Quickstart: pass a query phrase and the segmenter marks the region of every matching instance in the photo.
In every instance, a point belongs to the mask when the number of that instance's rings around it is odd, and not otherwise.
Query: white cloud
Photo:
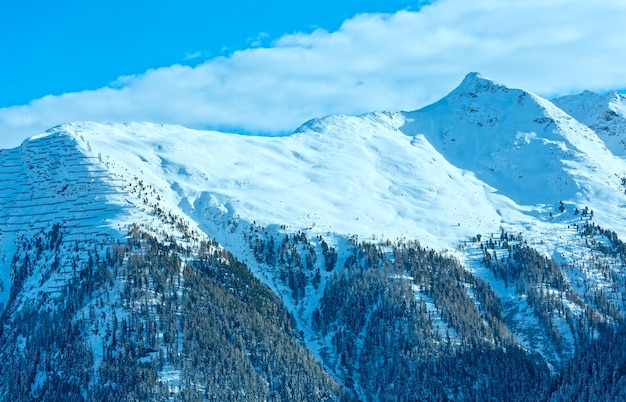
[[[195,51],[193,52],[187,52],[185,58],[184,56],[184,61],[188,61],[202,59],[207,59],[211,56],[210,52],[206,51]]]
[[[417,12],[401,11],[392,15],[366,14],[347,20],[337,32],[316,31],[286,35],[267,48],[252,48],[235,52],[227,57],[216,57],[194,67],[176,65],[147,71],[143,74],[119,78],[111,87],[38,99],[26,105],[0,109],[0,147],[15,146],[24,138],[63,122],[77,120],[118,121],[142,120],[250,132],[287,133],[308,119],[333,113],[353,114],[376,110],[412,110],[439,99],[456,86],[468,71],[478,71],[505,84],[549,96],[587,89],[602,90],[626,87],[626,75],[622,72],[626,61],[626,1],[546,0],[505,1],[495,0],[439,0]]]
[[[259,47],[264,45],[265,41],[269,38],[269,34],[266,32],[262,32],[257,35],[248,39],[249,46],[254,47]]]

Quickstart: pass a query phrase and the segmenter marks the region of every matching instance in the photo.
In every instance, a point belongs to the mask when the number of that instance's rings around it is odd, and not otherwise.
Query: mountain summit
[[[509,90],[506,86],[502,85],[478,72],[469,72],[464,78],[459,86],[452,91],[450,95],[457,94],[460,96],[466,96],[473,97],[481,93],[487,92],[494,93],[499,91],[503,91],[505,92]]]
[[[623,134],[626,132],[626,96],[615,91],[602,95],[589,91],[585,91],[578,95],[571,95],[553,99],[554,104],[562,109],[576,119],[593,129],[605,143],[610,150],[616,155],[622,157],[626,156],[626,139]]]
[[[551,101],[521,89],[510,88],[471,72],[456,89],[438,102],[413,112],[378,112],[355,116],[334,115],[308,121],[288,137],[247,136],[148,123],[108,124],[81,122],[64,124],[28,139],[19,148],[0,150],[0,358],[13,370],[0,369],[0,399],[53,399],[67,391],[76,399],[228,399],[369,400],[512,399],[527,400],[559,394],[564,398],[579,380],[573,373],[556,385],[551,375],[586,367],[588,346],[604,351],[607,341],[623,337],[618,329],[626,309],[626,247],[620,239],[626,236],[626,163],[618,145],[624,136],[624,96],[619,94],[599,95],[588,92]],[[505,372],[506,382],[492,374]]]
[[[481,179],[520,205],[546,203],[583,196],[589,187],[617,186],[615,174],[623,169],[623,161],[611,154],[591,129],[577,121],[547,100],[529,92],[517,89],[511,89],[487,79],[476,73],[467,76],[461,85],[440,101],[417,111],[406,114],[407,124],[401,129],[408,134],[424,134],[428,141],[454,165],[473,172]]]

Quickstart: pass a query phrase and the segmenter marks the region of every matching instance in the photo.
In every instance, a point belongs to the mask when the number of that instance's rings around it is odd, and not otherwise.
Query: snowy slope
[[[302,230],[314,234],[355,235],[363,239],[382,238],[412,238],[437,249],[452,248],[477,233],[498,233],[501,228],[540,237],[557,230],[550,217],[562,200],[568,208],[590,206],[596,211],[596,221],[626,236],[622,177],[626,176],[626,163],[612,154],[594,132],[548,101],[530,93],[501,85],[472,72],[460,86],[439,102],[418,111],[406,113],[374,113],[361,116],[332,116],[307,122],[289,137],[261,137],[190,130],[182,127],[139,123],[120,125],[75,123],[59,126],[25,142],[21,148],[3,151],[0,195],[4,212],[0,222],[3,250],[3,302],[7,302],[10,278],[7,273],[17,233],[36,232],[58,221],[71,228],[77,238],[119,237],[119,230],[136,221],[163,231],[162,211],[180,218],[197,231],[216,227],[216,221],[241,220],[263,226],[283,225],[291,232]]]
[[[114,234],[106,223],[121,212],[119,199],[126,195],[115,188],[115,179],[105,170],[99,167],[99,162],[77,149],[75,140],[68,136],[59,136],[53,140],[39,140],[35,137],[27,141],[19,148],[1,151],[0,158],[0,197],[2,201],[2,214],[0,218],[0,240],[1,244],[0,259],[2,263],[2,293],[0,297],[0,304],[6,305],[11,287],[10,266],[12,257],[20,240],[51,229],[54,224],[71,226],[73,230],[70,236],[64,239],[67,245],[73,242],[90,242],[94,244],[110,243]],[[52,278],[45,284],[31,284],[39,290],[54,292],[54,282],[56,278]],[[106,203],[107,198],[118,202]]]
[[[626,133],[626,96],[617,92],[613,91],[603,95],[589,91],[584,91],[583,93],[576,95],[563,96],[552,100],[553,103],[573,117],[593,129],[606,144],[607,147],[616,155],[622,157],[626,156],[626,138],[624,133]]]
[[[140,176],[142,180],[156,189],[163,199],[201,222],[203,210],[217,210],[227,217],[234,217],[264,225],[288,225],[292,231],[306,230],[316,233],[354,234],[366,238],[374,236],[419,238],[438,247],[444,247],[462,238],[498,224],[499,218],[494,207],[478,207],[492,204],[492,189],[480,182],[469,172],[462,171],[451,165],[422,138],[408,137],[397,129],[404,121],[401,114],[373,114],[359,117],[336,116],[308,123],[291,136],[278,138],[256,137],[188,130],[183,128],[142,124],[118,126],[87,123],[60,127],[56,130],[70,136],[79,131],[95,152]],[[449,212],[445,214],[425,213],[433,205],[443,205]]]
[[[557,363],[570,352],[555,352],[562,346],[573,348],[573,340],[564,317],[555,316],[554,322],[563,329],[563,345],[551,344],[540,336],[533,336],[538,320],[527,301],[482,266],[482,245],[465,242],[478,234],[486,237],[505,231],[518,235],[532,246],[561,263],[588,262],[587,267],[568,270],[568,279],[587,303],[587,283],[597,289],[607,289],[607,298],[624,311],[621,290],[613,290],[604,273],[593,269],[586,242],[573,227],[581,222],[573,209],[592,208],[595,222],[626,238],[625,160],[613,154],[601,139],[582,116],[573,117],[546,99],[520,89],[511,89],[473,72],[444,99],[419,111],[399,113],[372,113],[360,116],[331,116],[310,121],[286,137],[246,136],[147,123],[118,124],[68,123],[33,137],[18,148],[0,151],[0,312],[18,291],[15,308],[41,297],[54,299],[60,285],[72,276],[72,261],[87,262],[104,245],[123,240],[128,226],[134,223],[162,239],[171,235],[192,246],[210,236],[234,254],[281,297],[297,320],[308,346],[320,356],[329,341],[317,338],[310,320],[324,289],[307,284],[307,298],[296,305],[279,271],[256,259],[251,250],[251,232],[277,236],[301,231],[307,234],[310,246],[321,256],[321,238],[338,249],[340,264],[347,259],[352,247],[347,239],[367,240],[390,239],[416,240],[425,246],[454,253],[473,274],[489,283],[502,299],[509,326],[519,343]],[[17,249],[19,265],[35,255],[27,239],[53,230],[59,224],[64,234],[58,256],[45,254],[33,264],[24,283],[16,284],[11,271]],[[623,136],[621,125],[610,128]],[[623,108],[614,112],[623,117]],[[331,276],[324,271],[322,281]]]
[[[624,171],[625,165],[611,153],[590,129],[572,118],[549,102],[531,93],[520,90],[507,88],[476,73],[470,73],[459,87],[437,103],[406,115],[409,120],[402,130],[409,135],[421,133],[454,165],[475,172],[478,177],[520,204],[531,205],[543,203],[552,204],[561,200],[580,200],[590,196],[589,192],[602,191],[610,192],[610,186],[617,188],[619,183],[614,174]]]
[[[19,173],[18,180],[7,179],[3,193],[7,214],[0,223],[0,230],[4,237],[4,301],[8,300],[10,287],[9,268],[17,236],[37,232],[58,222],[74,234],[67,240],[81,239],[88,242],[104,236],[111,242],[120,238],[131,223],[140,223],[156,233],[174,230],[163,222],[163,211],[186,220],[186,224],[199,233],[203,230],[229,248],[241,248],[241,238],[225,229],[226,223],[235,220],[263,226],[284,225],[288,232],[306,231],[312,234],[356,235],[360,238],[402,238],[417,239],[436,248],[448,248],[477,233],[499,230],[504,209],[518,220],[524,220],[509,200],[493,194],[493,189],[476,179],[472,173],[454,168],[424,138],[407,136],[397,129],[404,124],[403,115],[376,113],[359,117],[335,116],[307,123],[291,136],[274,138],[196,131],[181,127],[139,123],[124,125],[105,125],[93,123],[75,123],[59,126],[29,140],[20,149],[8,150],[3,171],[7,178]],[[434,204],[446,214],[432,209]]]
[[[69,134],[58,129],[53,129],[25,141],[19,148],[0,151],[0,200],[1,204],[0,225],[0,278],[1,282],[0,309],[5,309],[12,288],[11,266],[16,248],[27,244],[28,240],[54,230],[65,234],[60,241],[64,252],[58,256],[61,270],[51,269],[52,260],[34,262],[34,255],[41,255],[40,251],[29,249],[27,253],[31,262],[31,276],[22,289],[26,299],[41,297],[42,292],[48,295],[57,295],[59,287],[73,274],[70,268],[73,257],[87,261],[87,254],[91,251],[93,258],[98,249],[124,239],[128,226],[134,223],[141,224],[155,232],[167,229],[170,234],[180,234],[173,223],[154,215],[154,203],[147,202],[158,197],[155,191],[142,182],[136,175],[141,172],[131,173],[92,147],[79,130]],[[161,209],[169,212],[166,204]]]
[[[266,225],[288,225],[294,230],[310,230],[315,233],[355,234],[365,238],[374,236],[415,238],[436,247],[447,247],[468,236],[519,220],[533,207],[558,205],[558,201],[583,204],[601,201],[607,207],[598,209],[622,221],[613,210],[624,202],[620,180],[626,173],[626,164],[609,151],[595,133],[546,100],[525,91],[511,89],[473,73],[444,99],[419,111],[406,113],[376,113],[359,116],[333,116],[308,122],[288,137],[260,137],[189,130],[182,127],[138,123],[123,125],[76,123],[60,126],[26,142],[21,149],[6,150],[2,171],[6,178],[20,173],[19,186],[33,185],[28,194],[40,193],[64,201],[61,184],[85,177],[87,173],[63,167],[65,163],[74,163],[76,156],[56,154],[65,149],[76,149],[89,163],[80,164],[81,170],[92,169],[95,178],[115,187],[111,175],[135,176],[159,195],[160,203],[187,213],[204,208],[213,208],[225,214]],[[56,160],[57,173],[46,166],[36,167],[41,160]],[[98,200],[125,206],[125,200],[102,196]],[[35,177],[49,171],[57,181],[37,181]],[[8,226],[22,221],[9,213]],[[34,164],[29,154],[39,154]],[[15,190],[6,185],[5,194]],[[435,214],[434,209],[448,211]]]

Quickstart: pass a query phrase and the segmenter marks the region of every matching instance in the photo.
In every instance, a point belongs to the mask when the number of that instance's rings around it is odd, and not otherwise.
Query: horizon
[[[467,5],[459,0],[414,1],[398,0],[381,4],[375,1],[291,4],[283,1],[261,6],[243,1],[228,5],[193,2],[183,7],[166,2],[125,4],[119,2],[87,5],[68,0],[54,5],[11,4],[2,6],[0,35],[8,39],[0,47],[8,62],[0,66],[0,148],[16,147],[24,139],[57,125],[73,121],[121,122],[144,121],[251,134],[284,135],[308,120],[332,114],[358,114],[376,111],[416,110],[438,100],[455,88],[469,71],[477,71],[509,87],[520,88],[548,98],[590,90],[601,93],[626,88],[626,78],[618,68],[626,59],[626,45],[619,40],[626,32],[618,22],[626,16],[626,6],[614,0],[595,7],[579,0],[574,2],[556,1],[546,5],[538,1],[501,4],[493,0],[484,0]]]

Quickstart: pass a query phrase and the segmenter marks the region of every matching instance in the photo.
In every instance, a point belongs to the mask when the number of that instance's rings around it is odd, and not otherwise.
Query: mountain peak
[[[576,95],[569,95],[557,98],[553,100],[554,104],[579,121],[594,130],[610,150],[616,155],[622,157],[626,156],[626,116],[626,97],[621,93],[614,91],[603,94],[590,91],[585,91]]]
[[[481,81],[495,82],[479,72],[469,72],[464,78],[461,84],[466,83]]]
[[[621,110],[621,114],[626,115],[626,96],[623,94],[616,91],[612,91],[607,94],[607,99],[609,104],[613,106],[613,109],[619,109]]]
[[[470,73],[455,90],[441,100],[420,110],[406,114],[408,123],[401,130],[408,135],[423,135],[445,158],[456,166],[476,173],[477,177],[521,205],[547,204],[556,199],[572,199],[576,197],[587,174],[599,177],[598,172],[604,170],[602,159],[617,163],[595,134],[587,127],[573,119],[548,100],[521,89],[511,89],[477,73]],[[574,164],[578,166],[594,166],[596,173],[573,173],[571,168]]]
[[[502,90],[508,91],[508,88],[485,76],[478,72],[470,72],[465,77],[461,83],[452,93],[467,95],[470,97],[475,97],[478,93],[487,92],[493,93]]]

